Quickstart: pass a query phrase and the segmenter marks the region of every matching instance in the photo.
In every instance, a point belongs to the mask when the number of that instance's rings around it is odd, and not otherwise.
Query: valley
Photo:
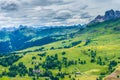
[[[48,33],[50,29],[46,30],[46,35],[39,38],[37,38],[38,34],[37,32],[37,36],[32,38],[25,41],[25,43],[29,42],[33,45],[27,45],[27,47],[16,50],[9,52],[6,53],[6,55],[1,54],[0,57],[0,80],[89,80],[118,80],[120,79],[119,74],[120,76],[119,70],[120,64],[119,66],[120,60],[120,47],[119,49],[120,43],[120,29],[119,31],[120,25],[120,19],[115,19],[107,21],[106,21],[99,23],[94,24],[86,25],[86,28],[82,28],[79,26],[70,27],[66,29],[67,28],[62,27],[60,32],[59,28],[55,28],[51,29],[50,32],[52,29],[52,32]],[[16,45],[19,47],[24,44],[24,42],[19,44],[18,46],[18,41],[16,41]],[[18,31],[20,32],[23,30],[27,32],[28,29],[23,29]],[[51,34],[49,37],[48,34],[52,33]],[[58,33],[60,35],[55,35]],[[32,37],[33,33],[32,32],[30,35],[32,34]],[[55,40],[51,40],[51,38],[53,39]]]

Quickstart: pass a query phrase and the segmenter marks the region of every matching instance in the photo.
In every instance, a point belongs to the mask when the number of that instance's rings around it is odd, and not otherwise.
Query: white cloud
[[[17,26],[21,24],[25,25],[29,25],[33,26],[38,25],[68,25],[84,23],[88,23],[88,22],[99,14],[104,14],[105,11],[110,9],[119,10],[120,5],[120,1],[118,0],[83,0],[0,0],[0,26]]]

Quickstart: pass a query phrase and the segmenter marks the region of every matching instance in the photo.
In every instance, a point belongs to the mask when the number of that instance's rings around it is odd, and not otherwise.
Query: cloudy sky
[[[114,9],[115,10],[119,10],[120,6],[120,1],[118,0],[0,0],[0,27],[10,27],[17,26],[21,24],[23,25],[34,26],[39,26],[60,25],[69,25],[78,24],[83,23],[81,24],[87,23],[91,20],[93,19],[99,14],[103,15],[106,10]]]

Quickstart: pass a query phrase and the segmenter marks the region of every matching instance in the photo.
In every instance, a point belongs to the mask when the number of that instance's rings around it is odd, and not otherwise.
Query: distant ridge
[[[88,24],[92,24],[105,21],[109,20],[114,19],[120,18],[120,11],[118,10],[114,11],[113,9],[106,11],[104,16],[100,15],[99,15],[93,20]]]

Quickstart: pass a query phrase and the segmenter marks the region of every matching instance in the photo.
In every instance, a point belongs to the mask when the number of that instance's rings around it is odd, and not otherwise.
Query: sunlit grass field
[[[26,50],[17,51],[17,53],[22,53],[26,52],[28,53],[25,54],[22,54],[24,56],[18,60],[18,61],[13,64],[17,64],[16,65],[20,62],[23,62],[27,68],[27,69],[32,68],[34,68],[34,64],[31,63],[34,62],[35,64],[36,65],[40,63],[43,63],[48,55],[51,56],[57,54],[58,56],[58,60],[62,61],[63,56],[64,57],[67,57],[68,60],[77,60],[79,59],[84,61],[85,59],[86,63],[87,64],[79,64],[68,66],[67,68],[63,66],[62,67],[61,72],[66,72],[64,73],[70,74],[68,75],[66,75],[65,78],[60,78],[60,80],[95,80],[99,77],[101,73],[106,72],[108,71],[108,67],[109,61],[114,60],[118,62],[120,61],[120,59],[118,59],[120,56],[120,31],[114,31],[113,29],[116,27],[120,26],[119,20],[117,21],[112,23],[110,20],[110,22],[106,22],[96,25],[92,26],[88,26],[88,28],[82,31],[77,32],[74,38],[69,39],[55,42],[41,46],[37,46],[25,49]],[[103,62],[105,62],[105,65],[100,65],[95,62],[96,63],[91,63],[90,51],[89,50],[97,51],[96,52],[96,58],[101,57]],[[1,80],[32,80],[32,78],[27,75],[24,77],[20,77],[18,74],[18,76],[14,78],[5,76],[1,78],[0,79]],[[54,74],[52,75],[56,75],[59,71],[58,69],[48,69]],[[9,71],[8,68],[10,67],[6,67],[0,66],[0,74],[3,70],[8,71]],[[80,43],[74,46],[72,46],[72,43],[77,41],[80,41]],[[38,56],[38,54],[42,54],[43,53],[46,52],[46,56],[42,57]],[[43,47],[44,47],[44,50],[42,51],[34,51],[36,50]],[[46,80],[46,78],[45,77],[41,77],[37,79],[40,80]],[[115,70],[120,70],[119,65],[118,65],[113,68],[118,68]],[[44,71],[44,68],[40,67],[39,67],[41,71]],[[104,77],[106,77],[111,74],[109,73],[107,74],[105,74]],[[33,56],[37,58],[34,61],[32,58]],[[62,52],[66,52],[66,54],[62,56]],[[69,48],[65,48],[64,46],[70,46]],[[106,57],[109,60],[107,61],[106,62]],[[79,75],[74,73],[78,73],[79,71]],[[70,75],[71,75],[71,78],[69,78],[69,76]],[[54,49],[50,49],[53,47],[54,47]],[[31,52],[27,52],[28,51],[32,51]],[[20,55],[22,55],[21,54],[17,54]],[[89,39],[89,43],[88,41]]]

